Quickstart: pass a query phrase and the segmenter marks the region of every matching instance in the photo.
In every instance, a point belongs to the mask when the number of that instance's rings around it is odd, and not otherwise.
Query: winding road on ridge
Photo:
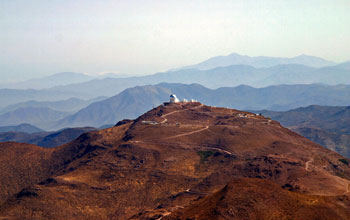
[[[201,132],[207,130],[209,130],[209,126],[205,126],[205,127],[194,131],[188,132],[181,134],[176,135],[169,137],[164,138],[163,140],[180,137],[189,135]],[[160,123],[166,123],[168,121],[166,117],[175,113],[188,110],[196,109],[201,107],[205,105],[201,104],[200,105],[192,108],[180,110],[175,111],[162,115],[161,117],[165,119]],[[211,149],[221,151],[230,155],[232,155],[232,152],[223,149],[212,147],[204,147]]]
[[[185,111],[199,108],[205,105],[201,104],[199,105],[188,109],[184,109],[175,111],[162,115],[161,117],[165,119],[160,123],[162,124],[167,122],[169,120],[166,117],[175,113]],[[177,135],[169,137],[163,138],[166,139],[174,138],[190,135],[196,133],[201,132],[210,128],[208,127],[210,126],[206,126],[206,127],[193,131]]]
[[[196,133],[201,132],[208,129],[209,127],[210,126],[206,126],[206,127],[201,129],[185,133],[177,135],[164,138],[165,139],[175,138],[189,135]]]
[[[203,104],[199,104],[201,105],[197,106],[187,109],[177,110],[160,116],[163,118],[164,118],[164,120],[160,122],[162,124],[167,122],[168,120],[166,117],[175,113],[185,111],[199,108],[205,105]]]
[[[350,193],[350,181],[337,176],[331,176],[335,179],[337,179],[343,182],[345,186],[346,186],[344,192],[345,190],[344,195]],[[305,163],[305,170],[309,172],[313,171],[311,169],[310,171],[309,165],[310,167],[310,163],[312,163],[314,161],[313,158],[311,159]]]
[[[305,166],[305,170],[311,172],[310,168],[309,170],[309,165],[312,161],[313,163],[313,158],[311,159],[310,160],[306,162]]]

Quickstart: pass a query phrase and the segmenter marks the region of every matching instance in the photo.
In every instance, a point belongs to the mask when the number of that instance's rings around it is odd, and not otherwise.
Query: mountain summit
[[[19,192],[0,207],[0,218],[9,219],[197,219],[271,219],[271,215],[278,219],[282,217],[289,219],[350,219],[349,183],[350,175],[349,161],[335,152],[330,151],[283,127],[277,122],[265,117],[232,109],[206,106],[198,102],[190,103],[175,103],[158,106],[134,120],[125,120],[110,128],[85,134],[71,143],[47,150],[31,146],[33,152],[30,162],[38,165],[34,167],[26,166],[26,161],[19,157],[12,157],[11,162],[12,166],[24,166],[25,170],[18,169],[18,176],[11,179],[13,185]],[[0,149],[6,149],[7,154],[0,154],[0,167],[8,163],[10,154],[24,148],[23,145],[0,144]],[[26,181],[38,183],[33,185],[23,183],[20,178],[22,172],[31,173],[33,179]],[[7,182],[6,173],[2,173],[0,180],[0,188],[6,190]],[[50,167],[43,170],[44,176],[32,170],[41,170],[41,167]],[[20,188],[17,181],[21,183]]]

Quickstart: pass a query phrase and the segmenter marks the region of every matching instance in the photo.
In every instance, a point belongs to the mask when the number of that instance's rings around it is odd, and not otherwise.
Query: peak
[[[244,55],[243,55],[236,53],[232,53],[227,56],[229,57],[247,57],[247,58],[250,56]]]
[[[317,57],[309,55],[303,54],[300,55],[295,57],[290,58],[293,59],[311,59],[324,60],[324,59]]]
[[[83,73],[69,72],[59,72],[61,73],[57,73],[49,76],[47,77],[83,77],[87,78],[92,77],[88,75]]]
[[[291,58],[292,59],[309,59],[313,60],[326,61],[325,59],[318,57],[310,55],[305,54],[301,54],[301,55]],[[328,60],[327,62],[329,62]]]
[[[302,54],[300,55],[295,57],[312,57],[312,56],[304,54]]]
[[[78,75],[86,75],[82,73],[68,72],[59,72],[61,73],[56,73],[50,76],[63,76]]]
[[[111,128],[84,134],[74,141],[53,149],[45,154],[44,149],[35,148],[36,154],[28,152],[32,155],[43,155],[43,161],[38,157],[27,156],[30,160],[19,160],[21,152],[19,147],[11,146],[7,152],[18,152],[2,165],[6,167],[9,160],[12,166],[18,166],[17,174],[12,181],[23,183],[22,176],[29,178],[28,169],[33,175],[32,179],[26,180],[24,187],[30,187],[13,198],[16,202],[6,203],[8,209],[0,209],[0,218],[4,216],[30,220],[33,210],[41,210],[35,213],[37,218],[44,218],[48,216],[55,219],[73,219],[77,214],[77,207],[95,207],[94,209],[78,210],[83,219],[159,219],[166,215],[172,215],[184,210],[188,207],[197,212],[204,204],[214,201],[213,206],[220,208],[220,198],[231,207],[241,206],[242,202],[232,195],[244,196],[243,208],[248,213],[255,213],[255,208],[267,203],[270,210],[284,210],[289,213],[295,213],[294,209],[290,210],[290,204],[305,206],[306,202],[312,204],[309,219],[317,218],[316,201],[328,201],[319,205],[324,209],[327,208],[349,219],[349,204],[343,200],[349,192],[350,169],[348,160],[335,153],[330,151],[283,127],[278,123],[262,116],[233,109],[204,105],[198,102],[184,103],[180,102],[161,105],[147,112],[133,121],[126,120]],[[1,189],[17,185],[4,183],[0,182]],[[38,176],[38,168],[44,168],[48,171]],[[0,162],[10,157],[0,154]],[[200,202],[199,209],[191,205]],[[271,213],[265,208],[260,213]],[[34,186],[34,180],[43,182]],[[250,179],[236,179],[248,176]],[[62,206],[63,198],[66,205]],[[30,210],[23,213],[23,209]],[[43,162],[34,163],[38,160]]]
[[[214,126],[221,123],[229,125],[231,120],[237,120],[242,122],[246,121],[253,122],[257,125],[261,124],[262,126],[266,123],[279,127],[279,123],[270,120],[252,113],[240,111],[238,110],[220,107],[210,106],[205,105],[199,102],[179,102],[173,103],[169,102],[159,106],[139,117],[136,121],[139,125],[147,124],[147,123],[160,126],[164,132],[169,128],[170,129],[174,125],[180,124],[188,126],[195,125],[199,127],[198,132],[204,130],[209,129],[210,126]],[[196,131],[190,131],[196,133]]]
[[[232,53],[227,56],[243,56],[237,53]]]

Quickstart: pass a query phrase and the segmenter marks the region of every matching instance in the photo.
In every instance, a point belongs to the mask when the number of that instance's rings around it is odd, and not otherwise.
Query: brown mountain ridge
[[[350,201],[349,197],[350,169],[347,159],[334,152],[330,151],[283,127],[278,122],[250,113],[231,109],[206,106],[196,102],[194,103],[178,103],[159,106],[132,121],[125,121],[114,127],[84,134],[73,142],[51,149],[44,149],[31,145],[8,143],[1,144],[0,149],[12,157],[12,163],[1,154],[0,159],[0,167],[11,167],[8,171],[4,168],[0,180],[3,203],[0,208],[0,219],[350,219]],[[11,178],[13,189],[8,189],[9,182],[4,180],[15,172],[17,176]],[[26,161],[20,152],[21,148],[30,148]],[[28,173],[28,169],[32,172],[26,180],[21,179],[22,173]],[[45,166],[51,169],[41,171]]]

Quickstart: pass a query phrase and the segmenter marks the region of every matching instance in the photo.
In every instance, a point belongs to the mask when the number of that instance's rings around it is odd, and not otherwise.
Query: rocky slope
[[[336,153],[326,149],[283,127],[279,123],[255,114],[230,109],[210,107],[197,103],[161,105],[132,121],[126,121],[114,127],[82,135],[75,141],[50,150],[48,160],[55,168],[52,174],[44,180],[45,174],[36,180],[34,185],[28,183],[25,190],[5,202],[0,208],[0,219],[233,219],[266,219],[270,216],[275,217],[270,219],[292,218],[315,219],[350,219],[349,187],[350,169],[346,159]],[[15,147],[7,151],[17,151]]]
[[[339,213],[349,213],[344,207],[338,206],[335,211],[329,204],[337,201],[332,198],[321,198],[317,196],[307,195],[293,192],[283,189],[270,181],[257,179],[240,178],[232,181],[220,190],[195,202],[186,208],[180,209],[162,218],[163,220],[180,219],[241,219],[257,220],[286,219],[347,219],[349,215],[339,215]],[[349,205],[349,201],[345,202]]]

